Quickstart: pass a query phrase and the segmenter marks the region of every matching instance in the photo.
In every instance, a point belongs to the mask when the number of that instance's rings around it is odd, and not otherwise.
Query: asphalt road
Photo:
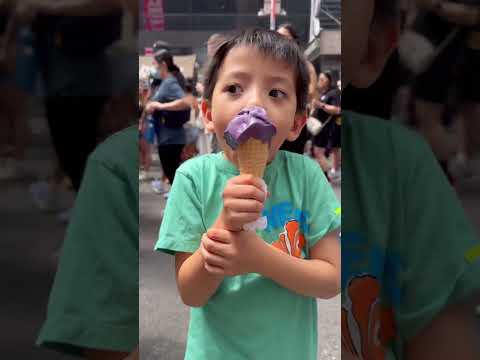
[[[139,206],[140,218],[140,278],[139,293],[140,315],[140,351],[142,360],[183,360],[189,319],[188,308],[181,301],[177,293],[174,275],[174,257],[160,253],[154,253],[152,250],[157,238],[162,213],[165,203],[163,196],[153,193],[149,182],[141,182],[140,187],[140,202]],[[325,301],[318,301],[319,319],[318,323],[319,335],[319,353],[318,360],[340,360],[340,297]],[[155,165],[153,175],[160,176],[160,169]],[[336,187],[336,193],[340,197],[340,188]]]
[[[36,178],[50,175],[55,161],[44,119],[34,117],[31,121],[32,133],[32,141],[26,155],[26,170],[24,176],[14,181],[0,181],[0,235],[1,245],[0,258],[2,286],[4,291],[1,298],[0,319],[2,326],[2,334],[0,342],[1,358],[6,359],[66,360],[76,358],[56,353],[36,346],[35,342],[46,315],[46,309],[50,290],[55,274],[57,262],[57,253],[63,242],[65,227],[58,222],[54,214],[47,214],[39,211],[33,204],[28,190],[29,186]]]

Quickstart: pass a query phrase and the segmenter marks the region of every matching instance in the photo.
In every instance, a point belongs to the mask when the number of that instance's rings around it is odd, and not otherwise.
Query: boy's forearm
[[[204,261],[199,249],[186,260],[183,263],[178,274],[177,283],[182,300],[187,305],[193,307],[199,307],[204,306],[215,292],[223,279],[223,276],[211,275],[205,268]]]
[[[340,291],[340,274],[333,264],[321,260],[311,260],[299,259],[289,255],[265,243],[262,252],[262,261],[258,272],[262,275],[274,281],[280,285],[302,295],[325,299],[331,298],[337,295]],[[303,281],[298,281],[298,279],[303,279]]]

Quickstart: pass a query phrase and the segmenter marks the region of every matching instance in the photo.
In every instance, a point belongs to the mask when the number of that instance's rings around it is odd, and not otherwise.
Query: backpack
[[[190,109],[186,109],[188,110],[174,111],[161,111],[161,116],[163,119],[164,126],[168,128],[182,128],[184,124],[186,124],[190,119]]]

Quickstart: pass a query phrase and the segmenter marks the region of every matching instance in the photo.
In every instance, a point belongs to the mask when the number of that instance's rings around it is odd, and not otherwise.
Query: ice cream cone
[[[249,174],[253,175],[257,177],[263,178],[264,171],[267,163],[268,157],[269,144],[261,141],[254,138],[251,138],[244,143],[239,145],[237,152],[239,167],[240,174]]]

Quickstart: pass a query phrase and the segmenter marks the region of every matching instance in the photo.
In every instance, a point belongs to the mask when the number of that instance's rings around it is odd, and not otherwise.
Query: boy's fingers
[[[238,176],[231,179],[232,183],[232,184],[245,185],[250,185],[254,186],[263,191],[265,189],[266,185],[263,179],[254,176],[249,174],[243,174]]]
[[[207,271],[211,274],[216,275],[222,275],[224,274],[224,270],[221,268],[209,265],[206,261],[204,265],[204,266]]]
[[[238,185],[234,186],[228,187],[223,192],[224,199],[232,198],[251,199],[256,200],[263,203],[266,199],[266,193],[262,190],[254,186],[250,185]]]
[[[216,228],[211,228],[207,230],[207,237],[212,240],[217,242],[226,243],[230,243],[230,234],[228,230]]]
[[[236,223],[242,224],[246,224],[254,221],[261,217],[261,213],[257,213],[249,212],[248,213],[244,212],[237,212],[231,215],[231,220]]]
[[[224,200],[224,207],[229,210],[240,212],[253,213],[258,213],[262,212],[264,207],[263,203],[257,200],[247,199],[239,199],[229,198]]]
[[[228,245],[224,243],[215,241],[207,237],[206,237],[203,242],[203,247],[210,253],[221,257],[225,256],[227,252],[228,252],[226,248]]]
[[[224,262],[223,258],[215,254],[214,254],[207,249],[205,245],[205,242],[202,242],[200,251],[203,258],[204,262],[209,264],[210,266],[221,267],[224,263]]]

